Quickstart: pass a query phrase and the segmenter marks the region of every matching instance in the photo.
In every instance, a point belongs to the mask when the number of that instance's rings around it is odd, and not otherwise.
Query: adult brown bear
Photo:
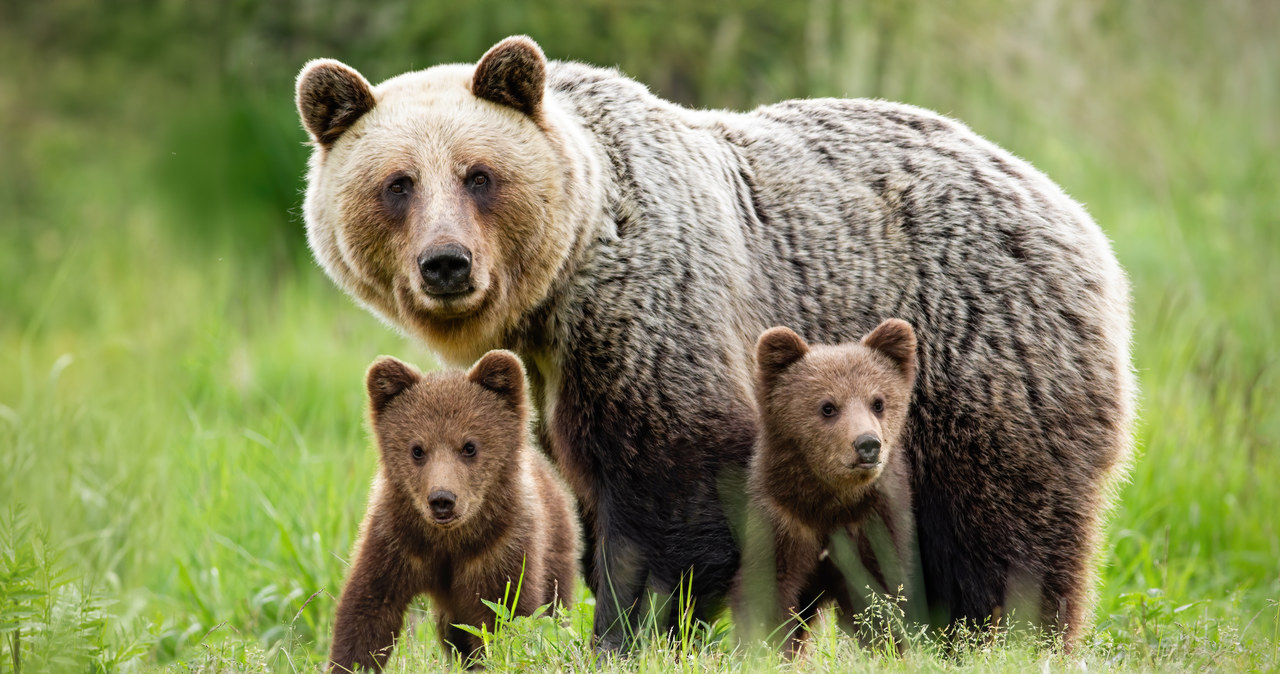
[[[876,100],[794,100],[743,113],[689,110],[662,100],[616,71],[547,60],[531,39],[515,36],[496,45],[475,65],[443,65],[393,78],[373,88],[357,71],[332,60],[312,61],[299,75],[296,104],[314,143],[304,212],[314,254],[335,281],[385,321],[421,338],[449,362],[462,365],[497,347],[515,350],[528,365],[541,445],[555,458],[575,492],[594,547],[595,631],[605,649],[622,646],[644,588],[668,593],[688,574],[700,616],[717,610],[738,566],[737,551],[717,493],[721,471],[746,466],[756,430],[751,385],[753,340],[769,325],[788,325],[816,343],[853,341],[889,316],[908,320],[918,331],[919,377],[903,442],[910,459],[924,587],[933,616],[984,621],[1016,593],[1071,642],[1088,617],[1094,553],[1112,481],[1128,456],[1133,403],[1127,282],[1103,234],[1085,212],[1041,173],[955,122],[918,108]]]

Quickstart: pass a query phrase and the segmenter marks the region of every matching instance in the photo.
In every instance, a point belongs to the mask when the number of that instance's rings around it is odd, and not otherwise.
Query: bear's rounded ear
[[[504,350],[492,350],[485,354],[471,369],[466,376],[469,380],[508,399],[515,405],[523,401],[524,391],[524,371],[520,360],[514,353]]]
[[[372,410],[375,415],[381,413],[390,401],[421,380],[421,374],[412,366],[390,356],[382,356],[371,365],[366,376],[366,384]]]
[[[362,116],[374,107],[375,101],[370,84],[360,73],[340,62],[330,59],[314,59],[305,65],[297,78],[296,91],[296,103],[302,123],[317,144],[327,149],[351,126]]]
[[[756,348],[757,370],[761,383],[768,385],[786,368],[802,358],[809,352],[809,346],[798,334],[786,327],[774,327],[767,330],[759,337]]]
[[[503,40],[491,48],[480,60],[474,72],[471,88],[473,95],[492,102],[514,108],[535,119],[540,117],[546,76],[546,57],[537,43],[527,36],[512,36]]]
[[[911,325],[905,321],[894,318],[885,320],[861,340],[862,344],[889,357],[908,378],[914,380],[916,368],[917,339]]]

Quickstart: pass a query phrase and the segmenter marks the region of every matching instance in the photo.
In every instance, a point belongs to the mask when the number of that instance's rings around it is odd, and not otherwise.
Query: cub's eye
[[[835,405],[829,402],[825,402],[821,408],[821,412],[824,417],[831,417],[835,415],[837,411],[837,409]]]
[[[425,455],[423,448],[419,445],[413,445],[411,451],[412,457],[416,460],[422,460]]]
[[[882,414],[884,410],[884,400],[881,398],[876,398],[872,403],[871,407],[874,413],[878,414]]]
[[[466,442],[463,446],[461,452],[463,456],[468,457],[473,457],[476,453],[476,445],[472,442]]]
[[[413,184],[412,179],[406,176],[402,176],[392,181],[387,187],[387,191],[393,194],[400,195],[407,194],[412,190]]]

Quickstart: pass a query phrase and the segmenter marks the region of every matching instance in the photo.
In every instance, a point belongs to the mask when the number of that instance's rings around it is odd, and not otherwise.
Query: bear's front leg
[[[635,636],[639,625],[638,601],[648,581],[649,571],[643,552],[637,545],[622,536],[605,531],[597,539],[595,567],[599,575],[593,626],[596,649],[607,652],[626,650]]]
[[[367,535],[360,544],[357,557],[339,601],[330,656],[330,671],[354,671],[357,667],[382,670],[403,627],[403,617],[414,594],[411,576],[376,536]],[[375,531],[376,524],[367,528]]]
[[[829,598],[822,596],[826,585],[815,578],[822,553],[822,545],[806,536],[793,536],[779,527],[775,532],[775,562],[777,586],[777,606],[783,622],[780,630],[785,639],[785,651],[790,658],[800,654],[807,636],[807,632],[821,602]]]

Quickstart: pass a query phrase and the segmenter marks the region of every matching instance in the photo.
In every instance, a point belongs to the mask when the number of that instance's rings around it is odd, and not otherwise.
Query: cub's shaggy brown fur
[[[518,582],[521,587],[514,614],[527,616],[543,604],[568,602],[574,586],[579,540],[575,514],[565,489],[544,457],[529,448],[523,367],[513,353],[496,351],[486,354],[470,371],[426,374],[394,358],[382,357],[368,369],[367,383],[373,427],[379,444],[381,469],[375,483],[349,578],[340,598],[330,659],[332,668],[381,667],[387,660],[411,599],[422,592],[431,596],[443,645],[468,659],[478,655],[479,640],[453,625],[493,626],[494,614],[481,600],[501,602],[510,582],[512,597]]]
[[[833,534],[845,532],[856,542],[862,565],[883,592],[896,592],[909,576],[914,531],[909,462],[901,443],[916,374],[916,339],[909,323],[889,318],[857,343],[810,347],[799,335],[785,327],[769,329],[758,340],[756,394],[760,415],[760,435],[750,468],[749,491],[753,503],[764,513],[773,535],[773,559],[777,596],[773,612],[766,612],[770,628],[785,623],[791,653],[800,649],[805,633],[800,623],[808,623],[822,605],[834,601],[839,605],[841,620],[846,623],[860,607],[861,586],[851,587],[827,553]],[[869,530],[876,518],[887,530],[893,547],[877,557]],[[744,559],[744,575],[749,570],[755,560]]]

